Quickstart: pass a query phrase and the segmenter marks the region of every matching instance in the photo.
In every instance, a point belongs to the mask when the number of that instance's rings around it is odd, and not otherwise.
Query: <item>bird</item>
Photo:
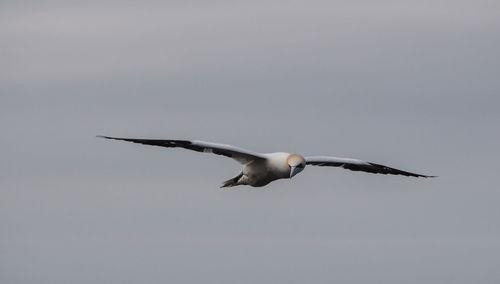
[[[172,148],[182,148],[199,152],[210,153],[231,158],[243,165],[241,172],[236,176],[223,182],[221,188],[232,187],[242,185],[246,185],[254,187],[262,187],[267,185],[271,182],[280,179],[290,179],[305,169],[306,165],[319,166],[339,167],[353,171],[361,171],[375,174],[394,175],[400,175],[412,177],[432,178],[436,176],[418,174],[393,168],[383,165],[352,158],[343,158],[331,156],[305,156],[283,152],[265,153],[258,153],[230,145],[194,140],[153,139],[124,138],[105,136],[100,135],[96,137],[107,139],[126,141],[140,144]]]

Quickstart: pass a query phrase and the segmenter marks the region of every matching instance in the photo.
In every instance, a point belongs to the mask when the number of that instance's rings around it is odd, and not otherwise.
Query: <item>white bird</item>
[[[240,185],[247,185],[255,187],[262,187],[277,179],[291,178],[303,170],[307,164],[308,165],[340,167],[354,171],[362,171],[371,173],[400,175],[426,178],[435,176],[422,175],[400,170],[382,165],[356,159],[327,156],[312,156],[304,157],[298,154],[291,154],[283,152],[279,152],[263,154],[253,152],[230,145],[207,142],[195,140],[173,140],[151,139],[120,138],[105,136],[96,136],[102,138],[120,140],[149,145],[165,147],[179,147],[200,152],[206,152],[229,157],[243,164],[243,169],[237,176],[224,182],[221,187],[230,187]]]

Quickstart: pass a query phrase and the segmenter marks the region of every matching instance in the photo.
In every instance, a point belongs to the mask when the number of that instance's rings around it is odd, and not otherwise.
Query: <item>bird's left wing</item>
[[[400,175],[418,177],[436,177],[418,174],[400,170],[383,165],[377,164],[356,159],[347,158],[343,158],[328,156],[311,156],[306,158],[305,156],[306,164],[319,166],[323,166],[340,167],[354,171],[361,171],[378,174],[385,174]]]
[[[148,145],[158,146],[171,148],[178,147],[200,152],[206,152],[229,157],[243,164],[247,163],[254,160],[263,159],[267,159],[262,154],[256,153],[230,145],[193,140],[174,140],[152,139],[121,138],[105,136],[97,136],[97,137],[116,140],[120,140]]]

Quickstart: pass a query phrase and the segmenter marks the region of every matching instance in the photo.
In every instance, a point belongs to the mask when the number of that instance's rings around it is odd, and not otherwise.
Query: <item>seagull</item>
[[[170,148],[174,148],[178,147],[199,152],[211,153],[228,157],[233,159],[243,165],[241,172],[235,177],[223,182],[221,188],[242,185],[248,185],[254,187],[261,187],[266,185],[273,181],[280,179],[290,179],[302,171],[308,165],[320,166],[341,167],[353,171],[360,171],[377,174],[386,174],[428,178],[436,176],[423,175],[400,170],[383,165],[350,158],[342,158],[330,156],[308,156],[304,157],[298,154],[293,154],[282,152],[269,153],[263,154],[250,151],[230,145],[194,140],[148,139],[126,138],[121,138],[106,136],[96,136],[101,138],[126,141],[136,143]]]

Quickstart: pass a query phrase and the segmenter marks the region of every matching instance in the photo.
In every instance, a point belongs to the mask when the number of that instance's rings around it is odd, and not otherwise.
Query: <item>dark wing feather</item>
[[[126,141],[141,144],[173,148],[178,147],[199,152],[206,152],[225,156],[234,159],[243,164],[259,159],[266,159],[263,155],[229,145],[193,140],[152,139],[123,138],[104,136],[97,136],[101,138]]]
[[[323,166],[340,167],[354,171],[360,171],[372,173],[377,174],[385,174],[400,175],[416,177],[436,177],[418,174],[400,170],[383,165],[378,164],[364,161],[356,159],[342,158],[326,156],[314,156],[312,157],[305,157],[306,164],[319,166]]]

